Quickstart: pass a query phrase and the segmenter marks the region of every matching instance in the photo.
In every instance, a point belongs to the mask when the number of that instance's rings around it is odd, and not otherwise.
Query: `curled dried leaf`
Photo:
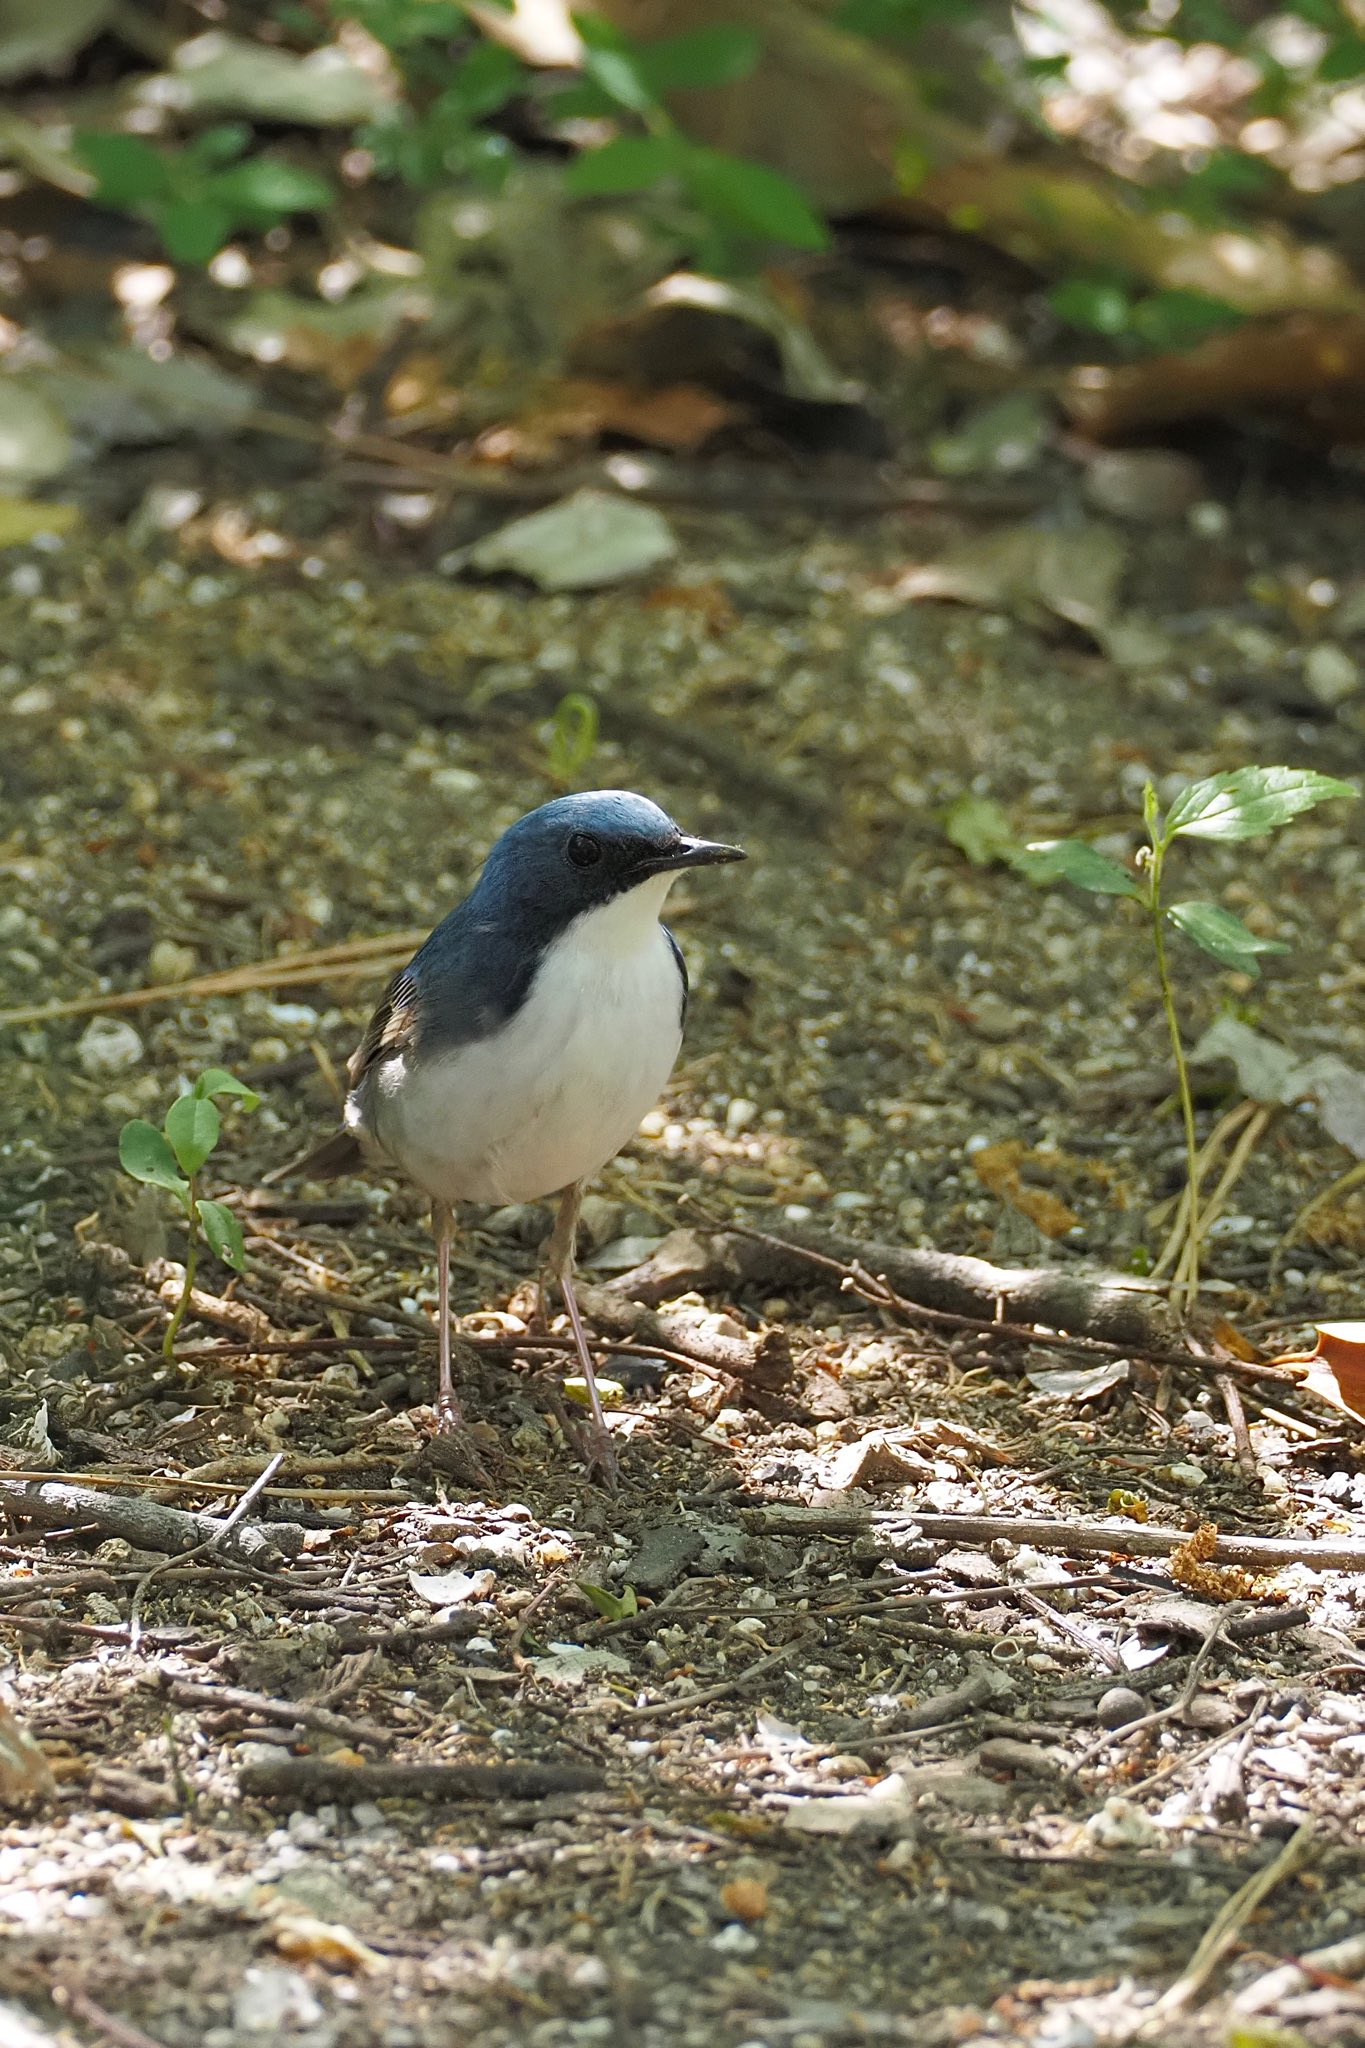
[[[1203,1522],[1171,1556],[1170,1571],[1176,1583],[1195,1593],[1221,1603],[1252,1598],[1269,1598],[1265,1584],[1258,1576],[1240,1567],[1218,1565],[1212,1562],[1216,1550],[1219,1532],[1215,1524]]]

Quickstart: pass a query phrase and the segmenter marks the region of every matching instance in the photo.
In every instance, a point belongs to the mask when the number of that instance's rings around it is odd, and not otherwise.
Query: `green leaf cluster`
[[[1245,317],[1239,309],[1214,296],[1182,289],[1169,289],[1136,297],[1120,282],[1105,278],[1076,276],[1060,282],[1049,294],[1051,309],[1062,322],[1081,331],[1134,340],[1161,351],[1188,349],[1212,335],[1240,325]]]
[[[1160,904],[1154,882],[1159,860],[1177,839],[1240,841],[1262,837],[1328,799],[1356,797],[1352,784],[1310,770],[1249,766],[1190,783],[1176,795],[1163,820],[1154,788],[1149,783],[1144,799],[1144,818],[1156,862],[1149,862],[1140,878],[1081,839],[1041,842],[1005,855],[1013,866],[1039,884],[1061,879],[1089,893],[1127,896],[1143,903],[1221,964],[1256,977],[1259,957],[1288,950],[1281,942],[1256,936],[1234,913],[1203,900]]]
[[[198,1196],[195,1180],[217,1146],[222,1121],[217,1098],[229,1098],[248,1111],[258,1107],[260,1096],[225,1070],[213,1067],[200,1074],[190,1091],[171,1103],[160,1129],[144,1119],[132,1119],[123,1126],[119,1142],[120,1165],[135,1180],[171,1192],[194,1228],[200,1228],[214,1253],[236,1271],[244,1270],[245,1260],[242,1228],[236,1214],[223,1203]]]
[[[830,232],[793,181],[767,167],[692,141],[673,122],[664,103],[671,93],[725,86],[747,77],[761,55],[761,41],[751,29],[722,23],[645,44],[633,42],[600,16],[580,15],[574,20],[584,43],[584,83],[561,95],[554,108],[562,117],[598,118],[628,114],[643,122],[645,133],[621,133],[577,158],[566,173],[566,187],[579,196],[616,196],[674,187],[705,218],[714,233],[710,257],[717,267],[728,267],[734,239],[771,241],[813,251],[828,246]]]
[[[269,152],[246,156],[253,134],[247,123],[233,122],[213,125],[179,150],[163,148],[135,134],[84,131],[76,137],[76,155],[96,179],[95,198],[104,205],[136,213],[155,227],[170,258],[194,265],[208,264],[238,230],[268,230],[298,213],[327,211],[335,197],[331,182],[311,169]]]

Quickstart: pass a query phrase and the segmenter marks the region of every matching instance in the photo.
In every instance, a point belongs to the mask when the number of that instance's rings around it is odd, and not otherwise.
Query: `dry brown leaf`
[[[1098,440],[1120,439],[1143,430],[1202,417],[1244,418],[1248,407],[1287,413],[1325,441],[1361,443],[1365,418],[1365,316],[1325,312],[1252,322],[1211,338],[1189,350],[1150,358],[1112,369],[1089,368],[1077,374],[1066,396],[1070,411],[1079,424]]]
[[[1312,1353],[1285,1353],[1270,1362],[1277,1365],[1306,1364],[1309,1369],[1301,1383],[1320,1398],[1344,1412],[1359,1418],[1365,1416],[1365,1321],[1351,1321],[1316,1325],[1317,1344]]]
[[[1271,1598],[1262,1579],[1240,1567],[1215,1565],[1212,1561],[1219,1535],[1216,1524],[1203,1523],[1171,1554],[1170,1571],[1176,1583],[1195,1593],[1221,1603],[1251,1598]]]
[[[1229,1321],[1220,1318],[1214,1324],[1210,1334],[1215,1342],[1232,1357],[1247,1363],[1262,1362],[1265,1354],[1248,1339]]]
[[[474,453],[483,460],[522,467],[544,465],[561,458],[567,451],[612,434],[675,453],[694,453],[722,427],[747,417],[743,407],[693,383],[679,382],[653,387],[612,379],[576,378],[553,384],[514,418],[488,428],[478,437]]]
[[[4,1702],[0,1700],[0,1804],[11,1805],[53,1795],[57,1788],[53,1772],[42,1750]]]
[[[1046,1236],[1060,1238],[1078,1225],[1080,1219],[1061,1199],[1046,1189],[1025,1183],[1021,1170],[1040,1156],[1019,1139],[1009,1139],[983,1149],[972,1155],[972,1167],[988,1189],[1030,1218]],[[1046,1159],[1050,1169],[1056,1166],[1056,1154],[1047,1154]]]
[[[385,1966],[383,1957],[364,1943],[348,1928],[338,1923],[327,1923],[311,1915],[290,1910],[281,1914],[271,1925],[271,1939],[280,1953],[294,1959],[320,1962],[326,1967],[371,1975]]]

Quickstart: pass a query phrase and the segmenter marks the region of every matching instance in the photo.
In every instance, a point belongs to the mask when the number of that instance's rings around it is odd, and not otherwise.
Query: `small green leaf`
[[[1158,844],[1160,836],[1159,830],[1160,810],[1158,794],[1154,783],[1148,779],[1143,788],[1143,818],[1145,827],[1154,846]]]
[[[1259,974],[1257,955],[1284,953],[1290,949],[1282,942],[1260,938],[1233,914],[1214,904],[1197,900],[1169,905],[1165,914],[1172,925],[1220,963],[1255,977]]]
[[[1141,900],[1143,893],[1139,885],[1126,869],[1082,840],[1067,840],[1031,843],[1014,857],[1013,865],[1030,880],[1041,884],[1062,878],[1087,892],[1131,897]]]
[[[642,44],[635,53],[636,64],[647,83],[659,97],[675,91],[715,88],[741,81],[753,71],[762,53],[762,39],[755,31],[735,24],[719,23]]]
[[[198,165],[208,169],[218,168],[233,162],[243,154],[253,140],[253,131],[246,122],[230,122],[216,124],[202,132],[187,147],[185,155]]]
[[[1071,278],[1056,286],[1049,295],[1049,302],[1056,316],[1071,327],[1113,336],[1124,333],[1130,325],[1132,314],[1131,302],[1121,286],[1104,280]]]
[[[218,172],[208,189],[211,200],[225,207],[245,225],[273,225],[291,214],[310,211],[323,213],[332,203],[334,191],[326,179],[309,169],[279,158],[258,156]]]
[[[119,1159],[124,1171],[138,1181],[166,1189],[183,1201],[188,1196],[188,1188],[179,1171],[176,1159],[163,1133],[144,1120],[135,1118],[123,1126],[119,1141]]]
[[[1324,83],[1358,83],[1365,74],[1365,37],[1350,32],[1333,42],[1325,52],[1318,66],[1318,79]]]
[[[986,866],[998,861],[1012,862],[1023,850],[1002,809],[991,799],[964,792],[952,802],[943,819],[944,836],[976,866]]]
[[[626,1586],[622,1594],[618,1595],[605,1588],[586,1581],[577,1581],[578,1588],[588,1599],[599,1614],[610,1620],[620,1620],[634,1615],[640,1610],[634,1586]]]
[[[132,206],[168,197],[174,186],[166,154],[140,137],[122,133],[82,132],[75,139],[75,155],[97,177],[97,200],[114,207]]]
[[[235,1212],[222,1202],[202,1198],[196,1203],[197,1212],[210,1248],[226,1264],[239,1273],[245,1270],[245,1253],[241,1223]]]
[[[217,1108],[211,1101],[192,1093],[176,1099],[165,1116],[165,1134],[184,1173],[189,1176],[197,1173],[211,1153],[220,1135],[221,1121]]]
[[[560,702],[554,714],[547,751],[550,772],[558,782],[569,784],[576,780],[591,758],[597,744],[599,727],[599,713],[595,700],[580,693],[569,693]]]
[[[678,170],[683,152],[675,138],[660,136],[622,136],[615,137],[599,148],[584,153],[570,164],[564,176],[564,189],[579,197],[614,195],[644,190]]]
[[[1161,350],[1190,349],[1211,335],[1240,326],[1246,316],[1236,307],[1211,295],[1185,290],[1168,290],[1145,296],[1132,307],[1130,324],[1133,332],[1153,348]]]
[[[151,212],[167,253],[174,261],[195,266],[206,265],[223,248],[232,230],[232,214],[213,200],[184,198],[156,205]]]
[[[230,1073],[220,1068],[210,1068],[199,1075],[194,1083],[192,1093],[199,1099],[209,1099],[222,1095],[238,1098],[242,1108],[249,1111],[258,1107],[261,1099],[257,1093]]]
[[[639,53],[613,25],[596,13],[581,13],[571,17],[583,43],[583,68],[586,75],[602,89],[616,105],[641,116],[653,115],[658,109],[658,97],[645,75]]]
[[[469,120],[482,119],[498,111],[526,85],[527,69],[512,51],[495,42],[484,41],[476,47],[461,66],[453,83],[437,104],[449,102],[457,106]]]
[[[1167,814],[1167,835],[1226,840],[1243,840],[1263,836],[1303,812],[1330,798],[1354,798],[1358,792],[1351,784],[1310,770],[1248,766],[1192,783],[1179,793]]]
[[[705,148],[689,148],[681,164],[682,178],[693,199],[710,217],[743,232],[815,251],[829,246],[829,231],[795,184],[781,174],[761,165]]]

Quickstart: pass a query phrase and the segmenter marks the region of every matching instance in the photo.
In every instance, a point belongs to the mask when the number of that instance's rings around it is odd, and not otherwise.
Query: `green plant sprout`
[[[1285,944],[1256,935],[1236,916],[1215,903],[1197,900],[1167,901],[1164,892],[1166,859],[1177,839],[1240,841],[1262,837],[1327,799],[1356,797],[1351,784],[1310,770],[1249,766],[1186,784],[1163,815],[1154,786],[1148,781],[1143,795],[1143,822],[1149,843],[1138,851],[1137,875],[1077,838],[1036,844],[1003,855],[1017,869],[1038,883],[1061,879],[1091,893],[1128,897],[1140,903],[1149,923],[1159,987],[1174,1060],[1187,1157],[1187,1247],[1173,1290],[1189,1313],[1197,1299],[1199,1279],[1199,1151],[1188,1065],[1179,1023],[1167,946],[1168,926],[1184,935],[1221,964],[1255,977],[1259,974],[1258,955],[1287,952]]]
[[[240,1219],[225,1203],[199,1196],[199,1175],[216,1147],[221,1129],[221,1116],[214,1097],[234,1098],[246,1111],[258,1107],[260,1097],[223,1068],[210,1068],[198,1077],[190,1091],[171,1103],[160,1129],[140,1118],[125,1123],[119,1139],[119,1158],[124,1171],[137,1181],[166,1190],[174,1196],[187,1218],[187,1243],[182,1291],[163,1337],[162,1350],[166,1363],[172,1362],[175,1341],[191,1299],[202,1238],[217,1257],[239,1274],[246,1266]]]
[[[561,699],[554,712],[547,735],[547,766],[553,779],[565,787],[572,787],[589,763],[597,747],[599,728],[599,713],[595,699],[572,691]]]

